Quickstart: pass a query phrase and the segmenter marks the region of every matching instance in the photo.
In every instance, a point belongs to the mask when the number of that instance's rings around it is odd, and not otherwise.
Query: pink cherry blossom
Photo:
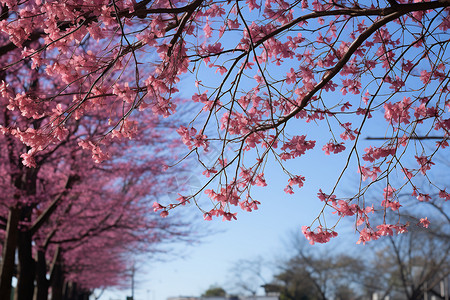
[[[449,42],[448,1],[387,1],[381,2],[305,0],[295,2],[250,0],[242,1],[139,1],[117,0],[111,4],[104,1],[8,1],[0,25],[2,75],[0,86],[0,103],[4,109],[0,122],[0,139],[14,149],[11,161],[5,155],[5,174],[15,174],[17,168],[48,175],[57,170],[53,179],[38,181],[51,184],[48,194],[66,196],[65,181],[71,173],[83,174],[92,169],[122,172],[117,181],[100,182],[111,191],[120,183],[125,191],[131,183],[147,184],[150,188],[130,191],[140,199],[147,191],[154,204],[145,205],[146,210],[157,210],[163,217],[177,218],[170,210],[195,203],[206,220],[217,218],[235,220],[235,208],[253,212],[264,199],[252,199],[255,187],[271,187],[270,178],[279,174],[288,182],[283,191],[292,195],[296,186],[304,190],[309,177],[297,175],[296,164],[315,157],[314,151],[324,155],[339,154],[333,158],[346,160],[334,181],[316,189],[324,208],[311,218],[315,222],[303,230],[310,242],[325,242],[335,235],[335,224],[323,225],[329,211],[354,220],[360,235],[359,243],[406,231],[406,225],[375,224],[374,220],[395,216],[404,203],[403,195],[414,194],[418,206],[427,201],[445,201],[450,198],[443,185],[431,179],[438,156],[447,147],[450,132],[449,63],[444,50]],[[185,172],[204,175],[202,185],[189,192],[172,175],[187,176]],[[345,198],[340,197],[341,185],[352,172],[360,172]],[[363,204],[379,182],[386,186],[384,193],[374,194],[373,203]],[[168,189],[163,182],[180,195],[163,202],[160,198]],[[154,174],[161,183],[140,179],[138,172]],[[40,165],[62,151],[61,161]],[[15,200],[5,198],[3,218]],[[418,182],[429,182],[430,191],[421,191]],[[5,194],[15,195],[14,186],[4,186]],[[204,207],[197,198],[201,195],[209,197]],[[101,249],[96,241],[88,244],[95,250]],[[20,198],[20,204],[39,200]],[[72,257],[81,259],[81,254],[74,249]],[[334,173],[324,166],[316,171]],[[314,148],[320,140],[320,149]]]
[[[430,224],[430,222],[427,218],[426,216],[425,218],[421,218],[419,222],[420,225],[425,228],[428,228]]]

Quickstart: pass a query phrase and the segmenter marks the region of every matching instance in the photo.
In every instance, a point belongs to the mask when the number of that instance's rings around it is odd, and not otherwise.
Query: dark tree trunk
[[[18,241],[17,250],[18,248],[18,280],[14,300],[33,300],[34,293],[35,267],[36,269],[35,262],[32,255],[32,243],[33,233],[27,228],[19,228]],[[40,168],[26,168],[22,166],[23,171],[24,169],[25,178],[16,178],[15,185],[25,192],[29,196],[34,196],[36,193],[37,175]],[[26,222],[30,222],[32,216],[33,206],[24,203],[21,209],[21,213],[20,220]]]
[[[6,232],[5,242],[3,246],[2,261],[0,272],[0,300],[9,300],[11,293],[11,284],[12,278],[14,274],[15,260],[15,252],[17,244],[18,226],[20,215],[20,210],[17,208],[10,208]]]
[[[89,300],[89,295],[90,297],[91,292],[86,290],[79,287],[77,283],[71,282],[67,282],[65,283],[64,294],[64,299],[62,300]]]
[[[32,234],[28,231],[19,231],[18,240],[18,257],[19,261],[18,268],[18,279],[16,291],[15,296],[15,300],[33,300],[34,290],[35,268],[35,262],[32,256]]]
[[[71,282],[67,282],[67,280],[64,284],[64,293],[63,300],[74,300],[75,298],[74,293],[75,295],[75,291],[76,285],[74,286],[75,285]]]
[[[48,296],[49,282],[46,277],[47,271],[45,255],[45,251],[41,249],[39,249],[37,253],[36,274],[36,290],[37,288],[36,296],[35,300],[47,300]]]
[[[55,258],[53,263],[51,275],[50,282],[52,293],[52,300],[63,300],[63,296],[64,278],[62,267],[60,254],[59,249],[58,250],[55,255]]]

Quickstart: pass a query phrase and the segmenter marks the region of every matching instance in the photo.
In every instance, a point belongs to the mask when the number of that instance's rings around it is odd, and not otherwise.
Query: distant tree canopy
[[[202,295],[202,297],[225,297],[227,294],[225,290],[221,287],[217,286],[212,286],[206,290]]]
[[[371,299],[372,295],[377,294],[380,300],[387,296],[392,300],[421,300],[433,296],[437,299],[447,299],[450,295],[450,288],[448,284],[450,280],[450,225],[449,210],[438,206],[430,201],[430,214],[434,216],[436,220],[442,220],[427,229],[416,225],[410,226],[410,234],[396,237],[390,236],[378,243],[362,248],[356,245],[343,253],[327,249],[316,250],[302,241],[295,240],[293,248],[296,252],[293,256],[281,263],[278,270],[275,274],[271,284],[278,287],[281,300]],[[417,224],[419,220],[412,211],[405,211],[401,221]]]

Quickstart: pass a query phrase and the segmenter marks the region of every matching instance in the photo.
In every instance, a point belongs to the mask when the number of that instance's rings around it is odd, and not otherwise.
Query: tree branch
[[[32,235],[36,233],[39,228],[48,220],[51,215],[56,209],[59,203],[64,196],[66,196],[69,191],[73,186],[76,182],[80,180],[80,177],[77,175],[70,175],[68,178],[63,192],[62,192],[56,197],[42,214],[41,214],[30,228],[29,230]]]
[[[442,140],[449,137],[441,136],[412,136],[407,139],[414,140]],[[369,140],[389,140],[393,138],[391,137],[367,137],[364,139]]]

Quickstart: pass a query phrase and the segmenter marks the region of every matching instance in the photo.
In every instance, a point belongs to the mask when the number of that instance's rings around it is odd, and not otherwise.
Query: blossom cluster
[[[208,180],[198,190],[167,205],[158,204],[153,208],[166,217],[171,209],[196,201],[199,195],[206,194],[212,201],[213,208],[201,209],[206,219],[221,217],[225,220],[235,220],[234,205],[251,212],[261,203],[251,198],[251,188],[268,186],[266,165],[274,161],[287,178],[286,193],[294,195],[294,187],[307,185],[307,178],[291,170],[289,161],[307,156],[321,142],[323,153],[347,161],[347,165],[356,161],[356,168],[347,168],[359,172],[361,183],[351,200],[338,199],[334,192],[342,180],[338,177],[331,196],[319,190],[319,199],[341,217],[354,217],[358,226],[366,224],[367,228],[360,230],[362,242],[397,231],[403,232],[401,225],[369,226],[368,213],[374,211],[357,201],[380,182],[386,186],[379,210],[385,213],[397,213],[402,206],[396,194],[402,189],[412,191],[412,197],[421,202],[432,201],[430,193],[423,191],[416,178],[429,177],[433,172],[437,153],[448,146],[450,128],[449,65],[443,50],[448,45],[449,5],[447,1],[383,1],[371,4],[358,1],[351,3],[320,0],[291,2],[283,0],[210,1],[143,1],[117,0],[38,1],[3,1],[8,8],[0,22],[4,45],[0,50],[4,75],[0,84],[1,100],[10,112],[28,120],[18,125],[13,122],[0,128],[3,135],[13,136],[27,147],[20,155],[25,166],[37,167],[36,154],[54,149],[71,133],[68,124],[74,122],[84,130],[79,137],[78,146],[90,152],[94,161],[100,163],[110,159],[108,145],[113,141],[141,140],[140,130],[148,124],[138,118],[143,114],[151,114],[154,120],[169,119],[173,132],[186,147],[186,159],[191,156]],[[316,231],[305,228],[309,241],[327,242],[336,233],[319,225]],[[441,199],[449,200],[444,185],[432,183]],[[373,131],[381,134],[379,143],[362,141]],[[404,183],[394,183],[390,179],[397,171],[405,173]],[[323,136],[315,137],[315,124],[329,130]],[[88,126],[94,119],[101,129],[91,131]],[[428,140],[434,134],[437,143],[428,146]]]

